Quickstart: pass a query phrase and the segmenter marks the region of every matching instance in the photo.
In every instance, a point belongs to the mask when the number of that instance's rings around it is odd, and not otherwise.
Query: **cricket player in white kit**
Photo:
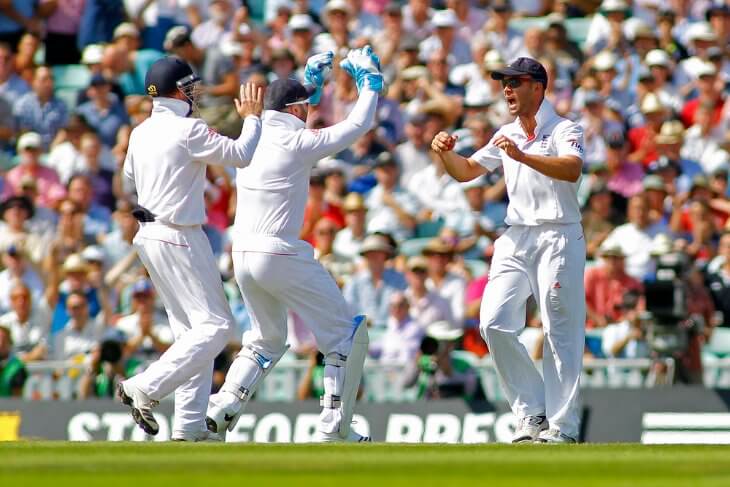
[[[489,347],[507,398],[518,421],[513,442],[535,441],[573,443],[578,439],[580,422],[579,407],[579,384],[584,346],[585,306],[584,279],[585,249],[577,191],[583,158],[583,133],[578,125],[557,115],[553,107],[544,97],[548,74],[541,64],[531,58],[519,58],[506,68],[491,73],[492,79],[502,80],[503,92],[511,114],[517,117],[515,121],[500,128],[487,145],[467,159],[452,152],[456,138],[444,132],[436,134],[431,147],[440,156],[448,172],[459,181],[468,181],[500,166],[504,168],[509,200],[506,222],[510,227],[496,242],[488,283],[485,289],[480,315],[481,332]],[[545,335],[542,378],[518,337],[525,325],[527,298],[533,294],[539,306]]]
[[[123,172],[134,184],[138,196],[140,228],[132,243],[147,270],[166,309],[175,340],[169,349],[143,372],[121,383],[118,388],[120,399],[131,407],[134,419],[145,432],[154,435],[160,429],[150,409],[164,397],[175,391],[175,412],[172,440],[198,441],[206,438],[205,413],[212,383],[213,361],[230,339],[234,323],[209,242],[201,227],[206,220],[204,197],[207,164],[245,167],[251,161],[261,133],[260,115],[263,107],[263,92],[252,84],[241,86],[240,100],[234,100],[240,116],[245,119],[240,137],[235,140],[218,135],[202,120],[189,117],[195,105],[196,92],[199,81],[187,64],[179,58],[167,57],[155,62],[146,74],[146,92],[154,98],[151,116],[132,131]]]
[[[368,336],[364,316],[352,317],[336,282],[313,256],[313,247],[299,238],[303,222],[311,171],[319,159],[346,149],[373,127],[378,94],[384,87],[379,62],[370,47],[351,51],[340,66],[355,79],[360,96],[348,117],[336,125],[320,130],[310,130],[305,127],[309,104],[317,100],[327,72],[331,69],[333,53],[326,53],[311,57],[305,69],[306,86],[295,80],[277,80],[268,87],[265,97],[262,136],[251,165],[237,173],[237,208],[233,240],[233,258],[235,275],[251,318],[251,330],[244,335],[243,348],[231,366],[220,392],[210,397],[207,422],[209,430],[219,433],[232,429],[256,387],[286,351],[287,309],[296,312],[311,330],[324,357],[324,394],[316,441],[369,441],[368,437],[354,432],[350,426],[368,344]]]

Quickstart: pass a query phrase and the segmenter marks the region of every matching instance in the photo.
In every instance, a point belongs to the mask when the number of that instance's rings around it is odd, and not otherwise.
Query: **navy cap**
[[[145,88],[148,95],[154,97],[168,95],[178,89],[180,83],[185,85],[199,80],[200,78],[195,75],[188,63],[176,56],[167,56],[156,61],[148,70],[145,77]]]
[[[302,85],[299,81],[292,79],[277,79],[269,85],[266,91],[264,99],[264,110],[282,110],[288,105],[309,99],[316,89],[311,85]]]
[[[504,68],[492,71],[491,74],[492,79],[500,80],[506,77],[523,76],[529,76],[534,80],[547,84],[547,73],[543,65],[532,58],[520,57]]]

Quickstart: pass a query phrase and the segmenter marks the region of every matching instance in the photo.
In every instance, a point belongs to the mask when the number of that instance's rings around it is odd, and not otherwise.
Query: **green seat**
[[[444,221],[440,219],[434,220],[423,222],[417,223],[415,230],[415,238],[432,238],[437,236],[444,225]]]
[[[55,89],[70,88],[78,90],[88,86],[91,78],[91,74],[87,66],[83,65],[59,65],[52,68]]]
[[[724,328],[714,328],[711,339],[704,347],[703,351],[710,353],[718,357],[723,357],[730,356],[730,329]]]
[[[73,111],[77,105],[78,93],[78,89],[74,88],[56,88],[55,91],[55,96],[59,99],[65,104],[69,111]]]
[[[399,252],[407,257],[421,255],[422,251],[431,239],[430,237],[428,238],[418,238],[410,239],[405,241],[400,244]]]
[[[477,278],[486,275],[488,272],[489,268],[488,264],[484,261],[479,259],[465,259],[464,263],[467,268],[474,278]]]

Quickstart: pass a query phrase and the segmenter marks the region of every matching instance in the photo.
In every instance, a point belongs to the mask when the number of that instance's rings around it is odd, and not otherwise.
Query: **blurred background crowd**
[[[331,49],[340,57],[350,48],[371,44],[381,59],[387,83],[372,130],[348,149],[320,163],[312,175],[302,237],[313,245],[318,258],[340,284],[353,312],[370,316],[371,363],[397,364],[402,383],[417,390],[418,397],[479,396],[481,387],[474,369],[489,353],[478,332],[479,314],[494,240],[503,232],[507,201],[501,172],[462,185],[449,177],[429,147],[433,136],[442,129],[460,134],[456,150],[468,157],[510,118],[499,85],[489,74],[520,55],[538,59],[550,73],[546,96],[559,113],[584,127],[586,159],[579,192],[589,259],[585,277],[588,308],[586,358],[674,359],[677,372],[667,380],[701,384],[704,363],[730,353],[726,331],[730,331],[730,199],[730,103],[726,103],[730,76],[730,5],[702,0],[441,0],[0,0],[0,396],[20,393],[33,363],[78,364],[79,397],[111,395],[114,381],[134,373],[165,350],[173,340],[165,314],[131,245],[136,229],[133,191],[120,175],[131,130],[149,116],[153,101],[144,95],[145,70],[162,55],[180,55],[204,79],[199,115],[222,134],[236,137],[242,127],[232,102],[240,83],[251,81],[263,86],[280,77],[301,77],[308,56]],[[206,194],[208,221],[205,225],[238,326],[215,365],[219,383],[250,321],[231,272],[230,246],[236,196],[233,172],[209,166]],[[321,358],[301,319],[292,313],[289,326],[293,357],[307,363],[296,394],[314,398],[321,387]],[[335,68],[318,110],[315,127],[330,126],[346,117],[358,94],[347,74]],[[529,302],[522,341],[536,361],[542,357],[540,311]],[[667,368],[659,362],[650,372],[660,378]]]

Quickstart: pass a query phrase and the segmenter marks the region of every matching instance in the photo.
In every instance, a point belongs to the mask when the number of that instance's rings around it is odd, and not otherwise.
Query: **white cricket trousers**
[[[175,410],[172,433],[193,433],[205,430],[205,416],[212,383],[213,361],[232,337],[234,320],[224,293],[220,275],[209,241],[200,226],[175,226],[156,222],[141,224],[133,243],[166,309],[175,340],[172,346],[143,372],[130,380],[153,400],[160,400],[175,391]]]
[[[246,251],[236,251],[232,252],[235,276],[251,319],[251,329],[244,334],[243,343],[266,357],[280,356],[285,346],[287,337],[287,309],[294,311],[314,335],[318,347],[324,355],[334,352],[347,356],[351,352],[353,320],[343,296],[335,281],[319,262],[314,259],[312,247],[308,246],[295,255],[285,255]]]
[[[579,385],[583,357],[586,313],[584,284],[585,242],[581,224],[542,224],[538,226],[511,226],[496,242],[488,283],[484,292],[480,313],[481,333],[488,345],[507,399],[514,414],[519,418],[530,415],[546,415],[550,426],[574,438],[578,438],[580,423]],[[525,348],[517,339],[526,324],[526,300],[534,294],[540,310],[544,334],[543,377],[538,371]]]

